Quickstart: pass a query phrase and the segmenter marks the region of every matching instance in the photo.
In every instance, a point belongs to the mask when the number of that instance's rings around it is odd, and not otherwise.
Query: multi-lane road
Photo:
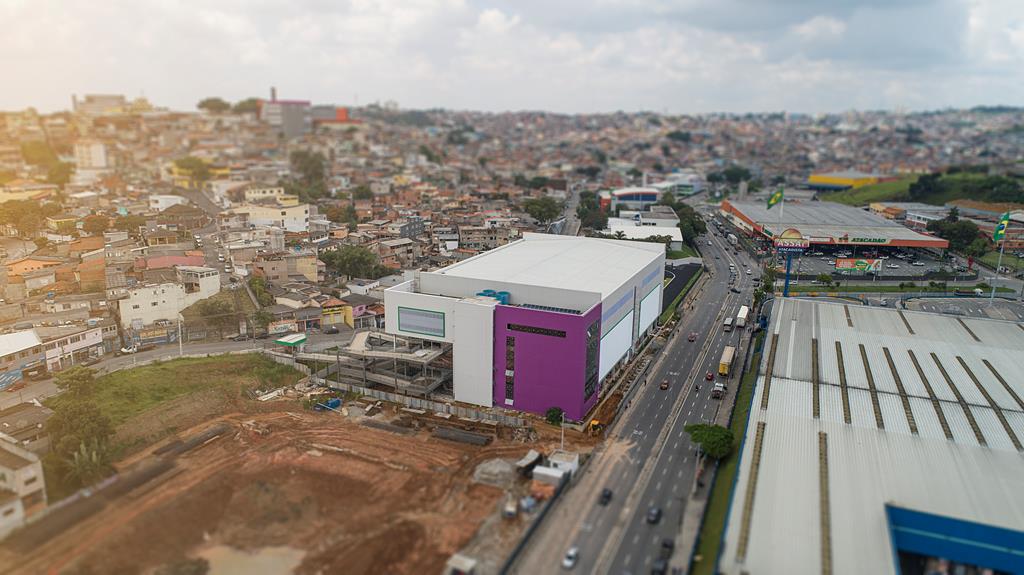
[[[736,256],[723,238],[709,233],[701,247],[710,274],[692,308],[685,310],[680,322],[643,383],[630,392],[627,408],[596,453],[583,474],[557,504],[533,538],[513,569],[522,574],[555,572],[568,548],[578,546],[580,558],[574,570],[583,573],[647,573],[658,559],[663,539],[676,540],[694,487],[699,458],[684,428],[688,424],[713,421],[723,402],[710,397],[712,385],[704,379],[707,372],[716,373],[724,346],[738,344],[742,331],[724,332],[724,318],[735,315],[741,305],[750,304],[755,265],[743,252]],[[738,294],[729,291],[729,263],[736,265]],[[652,506],[662,511],[659,523],[649,524],[645,517]],[[598,504],[599,495],[604,488],[613,490],[612,499],[606,507]],[[738,352],[730,387],[738,380],[735,372],[743,363]],[[671,382],[668,390],[658,389],[663,380]],[[695,343],[687,340],[690,332],[699,334]],[[744,273],[750,267],[753,275]]]

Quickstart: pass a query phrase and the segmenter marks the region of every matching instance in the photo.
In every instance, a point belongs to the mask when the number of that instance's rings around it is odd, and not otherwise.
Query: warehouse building
[[[597,402],[603,381],[616,365],[630,357],[636,345],[655,324],[661,308],[665,247],[661,244],[525,233],[524,238],[433,272],[418,272],[414,278],[384,291],[388,333],[453,344],[453,385],[455,400],[487,407],[495,406],[541,414],[553,406],[563,408],[567,418],[580,421]]]
[[[740,456],[718,568],[726,574],[852,573],[941,573],[1024,572],[1024,384],[1019,373],[1024,360],[1024,329],[1017,323],[785,298],[775,302]]]
[[[915,231],[869,211],[829,202],[786,203],[784,209],[777,207],[769,210],[765,202],[734,201],[726,199],[720,204],[720,215],[739,229],[751,236],[769,239],[787,229],[796,228],[813,245],[891,247],[945,249],[949,247],[947,240]]]

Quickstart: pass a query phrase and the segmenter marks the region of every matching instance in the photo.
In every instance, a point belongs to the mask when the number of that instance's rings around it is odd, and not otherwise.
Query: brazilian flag
[[[784,193],[783,188],[779,187],[776,191],[772,193],[767,202],[767,209],[770,209],[777,204],[781,203],[784,198]]]
[[[1004,239],[1009,223],[1010,217],[1010,212],[1006,212],[1001,215],[1000,219],[995,228],[993,235],[993,241],[998,242]]]

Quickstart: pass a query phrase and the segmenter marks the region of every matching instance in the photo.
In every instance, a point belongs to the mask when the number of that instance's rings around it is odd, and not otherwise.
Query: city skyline
[[[749,4],[742,1],[669,3],[604,0],[594,5],[564,2],[554,7],[531,2],[428,0],[414,3],[354,2],[340,5],[220,2],[213,8],[191,3],[115,2],[86,6],[56,2],[0,2],[0,16],[20,24],[1,40],[10,89],[0,95],[0,110],[35,108],[44,112],[70,109],[72,93],[122,93],[174,109],[193,109],[200,98],[216,96],[231,100],[267,96],[269,85],[277,86],[279,96],[352,106],[394,100],[404,108],[440,108],[491,111],[541,110],[568,113],[639,111],[683,113],[790,111],[808,113],[887,109],[924,110],[1024,103],[1024,6],[1008,1],[913,0],[904,2],[777,2]]]

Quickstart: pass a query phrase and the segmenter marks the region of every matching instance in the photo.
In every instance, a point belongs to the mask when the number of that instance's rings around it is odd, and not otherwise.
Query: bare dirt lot
[[[228,415],[198,425],[181,435],[196,434],[220,422],[229,425],[229,432],[176,458],[174,468],[111,502],[106,508],[29,552],[0,549],[0,571],[7,573],[146,573],[225,547],[251,552],[281,546],[297,554],[295,573],[439,573],[448,557],[470,540],[483,520],[497,510],[503,497],[501,489],[472,482],[473,470],[478,463],[496,457],[516,459],[533,446],[500,440],[485,447],[448,442],[421,432],[403,435],[368,427],[340,415],[298,411],[294,404],[280,404],[284,412]],[[147,449],[131,459],[143,459],[152,451]]]

